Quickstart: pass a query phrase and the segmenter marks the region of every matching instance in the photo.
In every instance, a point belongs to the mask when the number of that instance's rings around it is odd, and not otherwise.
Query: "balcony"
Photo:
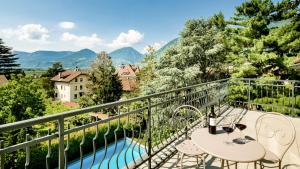
[[[1,141],[0,158],[0,168],[17,168],[21,166],[27,168],[147,168],[177,168],[177,152],[174,145],[180,139],[188,137],[201,124],[205,125],[208,113],[213,107],[218,116],[217,124],[220,125],[228,120],[239,121],[248,126],[242,133],[256,139],[254,126],[258,117],[266,112],[280,112],[289,117],[295,125],[297,136],[300,131],[300,88],[300,81],[279,81],[270,80],[264,81],[253,79],[225,79],[216,81],[204,83],[122,101],[104,104],[77,110],[1,125],[0,132],[2,136],[9,133],[25,132],[24,138],[13,144],[5,139]],[[282,168],[300,168],[300,139],[296,137],[296,139],[284,157]],[[94,112],[101,112],[107,114],[109,118],[90,121],[80,125],[73,125],[72,120],[78,116],[87,115]],[[179,116],[174,116],[173,111],[181,105],[191,105],[201,110],[203,116],[188,116],[184,113]],[[221,160],[207,154],[205,159],[207,167],[212,169],[220,168]],[[183,161],[184,168],[196,168],[196,158],[186,157]],[[180,122],[180,118],[191,118],[191,123],[187,126]],[[238,168],[254,168],[252,163],[238,164]],[[48,132],[41,132],[37,129],[43,125],[49,128]],[[235,163],[229,161],[229,167],[234,168]],[[11,156],[16,158],[19,153],[18,159],[11,160]]]

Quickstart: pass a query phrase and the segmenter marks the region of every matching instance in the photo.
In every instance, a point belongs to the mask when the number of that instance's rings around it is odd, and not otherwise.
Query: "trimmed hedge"
[[[254,99],[254,102],[257,103],[261,104],[265,104],[267,105],[263,105],[262,108],[264,111],[268,111],[268,112],[272,111],[282,113],[287,115],[296,116],[300,116],[300,96],[296,96],[295,98],[288,97],[272,98],[265,97],[263,98]],[[275,106],[284,106],[289,108],[279,108],[273,107]],[[294,102],[294,113],[292,107],[292,106]],[[274,106],[272,106],[273,104]]]

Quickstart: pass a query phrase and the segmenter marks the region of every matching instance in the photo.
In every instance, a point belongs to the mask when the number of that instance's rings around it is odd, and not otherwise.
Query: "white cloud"
[[[156,42],[152,44],[148,45],[143,48],[143,52],[146,53],[148,52],[150,46],[154,48],[156,50],[160,49],[162,46],[166,44],[166,42],[164,41],[160,41],[162,42]]]
[[[108,44],[109,47],[114,48],[118,48],[131,46],[135,44],[139,43],[144,39],[144,35],[139,32],[135,30],[131,29],[130,31],[129,29],[127,33],[121,32],[118,37],[114,40],[113,41],[112,43]]]
[[[27,24],[9,28],[0,28],[0,37],[3,38],[4,42],[15,50],[25,51],[48,50],[79,50],[83,48],[89,48],[95,50],[95,51],[102,50],[112,51],[118,48],[129,46],[133,46],[143,41],[144,35],[138,31],[132,29],[121,33],[113,40],[105,40],[96,33],[85,35],[80,35],[76,33],[72,33],[67,31],[63,32],[52,32],[44,26],[40,24]]]
[[[0,30],[0,34],[5,37],[8,38],[16,38],[20,40],[40,41],[45,41],[50,37],[48,29],[39,24],[28,24],[24,25],[21,25],[16,28],[12,28],[4,29]]]
[[[72,29],[76,27],[74,26],[76,26],[74,22],[64,21],[65,22],[60,22],[59,25],[61,28],[66,29]]]
[[[69,41],[74,42],[76,46],[87,48],[92,48],[98,45],[101,45],[102,39],[98,37],[97,33],[96,35],[95,33],[90,36],[79,36],[74,34],[68,33],[70,32],[66,32],[62,34],[61,39],[63,41]]]

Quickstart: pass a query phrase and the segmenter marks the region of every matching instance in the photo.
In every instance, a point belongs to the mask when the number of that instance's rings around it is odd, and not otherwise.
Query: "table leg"
[[[224,169],[224,160],[222,158],[221,163],[221,169]]]
[[[257,169],[256,160],[254,163],[254,169]]]
[[[227,168],[230,169],[228,160],[226,160]]]
[[[239,163],[235,162],[235,169],[237,169],[238,164]]]

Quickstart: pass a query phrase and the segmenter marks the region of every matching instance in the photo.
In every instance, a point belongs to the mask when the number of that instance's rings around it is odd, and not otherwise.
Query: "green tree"
[[[209,21],[210,21],[212,25],[214,25],[217,29],[222,31],[225,30],[227,24],[225,20],[224,16],[222,12],[218,12],[220,13],[215,14],[211,17]]]
[[[62,63],[58,62],[54,62],[56,63],[53,63],[52,67],[49,67],[46,73],[41,76],[46,77],[51,77],[51,78],[58,74],[59,72],[63,72],[64,70]]]
[[[122,94],[122,86],[121,81],[120,81],[115,73],[115,69],[109,56],[106,52],[101,52],[101,53],[97,55],[96,59],[92,62],[91,67],[89,71],[89,75],[90,81],[87,87],[89,91],[87,94],[82,97],[81,98],[79,103],[83,107],[99,104],[116,101],[119,100]]]
[[[54,82],[50,80],[50,79],[56,75],[60,72],[63,72],[64,70],[62,63],[58,62],[54,62],[52,66],[48,68],[46,72],[43,75],[42,73],[42,78],[39,79],[40,84],[44,89],[46,93],[47,97],[51,98],[54,97],[54,92],[55,94],[54,87]]]
[[[17,76],[13,76],[11,80],[6,85],[0,86],[0,124],[9,123],[24,120],[43,115],[43,112],[45,109],[44,97],[39,85],[34,82],[32,78],[19,75]]]
[[[141,62],[141,68],[138,74],[137,73],[138,85],[136,85],[140,87],[138,89],[139,94],[141,92],[143,93],[141,94],[154,93],[150,91],[146,91],[149,89],[153,89],[155,87],[150,88],[147,84],[151,83],[153,79],[155,79],[157,76],[156,70],[157,60],[156,56],[155,49],[154,47],[149,45],[147,51],[147,53]]]
[[[48,98],[53,98],[55,93],[54,86],[54,81],[49,80],[52,78],[46,77],[42,77],[34,80],[38,83],[39,87],[40,86],[44,89],[45,93]]]
[[[297,55],[299,55],[299,14],[296,12],[299,11],[299,1],[289,1],[285,0],[275,4],[270,0],[252,0],[242,3],[240,6],[236,7],[236,12],[230,23],[231,23],[235,26],[229,28],[231,33],[232,34],[228,37],[231,49],[228,57],[232,62],[235,68],[234,77],[266,77],[281,78],[285,79],[292,75],[290,70],[289,72],[289,67]]]
[[[22,73],[22,71],[19,67],[20,65],[16,63],[17,57],[14,56],[16,55],[12,53],[12,49],[4,45],[4,43],[0,37],[0,74],[2,74],[6,76],[8,79],[13,74],[18,74]]]
[[[223,61],[225,60],[226,49],[218,29],[213,25],[211,20],[196,19],[187,21],[184,29],[181,33],[180,42],[177,46],[169,48],[161,57],[156,67],[157,77],[153,81],[148,83],[143,86],[144,90],[150,93],[156,91],[162,91],[206,81],[217,78],[219,73],[223,67],[221,66]]]

